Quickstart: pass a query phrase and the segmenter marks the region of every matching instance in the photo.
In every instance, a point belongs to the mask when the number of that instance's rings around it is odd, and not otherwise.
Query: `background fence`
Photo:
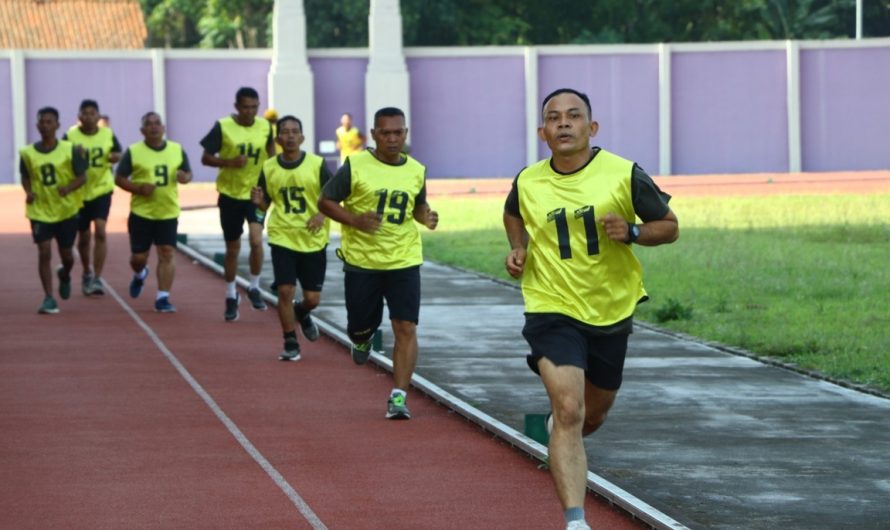
[[[411,153],[428,166],[429,177],[510,177],[531,161],[547,155],[546,146],[536,138],[540,99],[552,90],[566,85],[589,93],[601,129],[595,143],[636,161],[653,174],[684,174],[889,169],[890,160],[890,39],[868,39],[860,41],[761,42],[651,45],[448,48],[408,48],[404,51],[411,84]],[[214,170],[200,166],[200,139],[219,118],[233,111],[234,92],[241,86],[252,86],[265,96],[271,56],[270,50],[158,50],[91,52],[57,52],[0,50],[0,184],[17,182],[17,148],[38,138],[35,126],[37,109],[51,104],[60,110],[63,130],[75,123],[79,102],[85,98],[97,99],[123,145],[139,141],[139,117],[149,110],[160,110],[167,124],[169,137],[183,144],[192,159],[197,181],[213,181]],[[309,50],[314,85],[293,90],[314,90],[316,140],[332,140],[342,112],[352,112],[358,126],[366,131],[364,79],[368,61],[366,49]]]

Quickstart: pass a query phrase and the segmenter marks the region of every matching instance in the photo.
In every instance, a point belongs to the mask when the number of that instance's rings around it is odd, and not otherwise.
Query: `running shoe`
[[[411,418],[410,412],[406,405],[406,396],[401,394],[390,395],[387,408],[386,419],[401,420],[406,420]]]
[[[38,313],[43,314],[55,314],[60,312],[59,308],[57,303],[52,296],[46,296],[43,301],[39,309],[38,308]]]
[[[176,308],[170,302],[167,296],[160,298],[155,301],[155,311],[161,313],[176,313]]]
[[[265,302],[259,289],[255,288],[248,289],[248,297],[251,303],[254,310],[264,311],[267,310],[267,306]]]
[[[142,291],[144,284],[144,278],[140,278],[137,274],[134,274],[130,282],[129,287],[129,293],[131,298],[138,298]],[[144,268],[145,276],[146,278],[150,269],[147,266]]]
[[[371,353],[371,342],[366,342],[368,343],[353,344],[351,349],[351,353],[353,361],[358,365],[363,365],[368,359]]]
[[[59,282],[59,294],[61,299],[65,300],[69,298],[71,293],[71,280],[70,273],[66,273],[63,265],[60,265],[56,270],[57,275]]]
[[[100,296],[105,294],[104,290],[104,286],[101,278],[93,277],[91,284],[91,293],[89,294],[96,295],[100,295]]]
[[[92,286],[93,278],[92,274],[84,274],[82,277],[82,293],[84,296],[88,296],[92,294]]]
[[[295,337],[288,337],[284,343],[284,349],[279,355],[279,360],[284,361],[298,361],[301,359],[299,343]]]
[[[318,340],[320,334],[319,329],[317,325],[314,321],[311,316],[307,314],[300,322],[301,329],[305,338],[308,340],[313,342]]]
[[[591,530],[591,527],[583,520],[573,520],[566,525],[566,530]]]
[[[240,301],[240,294],[236,294],[235,298],[226,298],[225,303],[225,311],[224,316],[225,320],[230,322],[238,320],[240,314],[238,308]]]

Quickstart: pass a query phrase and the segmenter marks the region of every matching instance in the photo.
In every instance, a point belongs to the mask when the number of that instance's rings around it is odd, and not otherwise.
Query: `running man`
[[[266,161],[260,174],[258,185],[253,189],[252,200],[263,212],[272,207],[268,220],[268,236],[278,297],[278,311],[283,333],[284,347],[278,358],[284,361],[296,361],[300,359],[300,346],[296,336],[295,322],[299,321],[304,337],[310,341],[317,341],[320,332],[309,313],[319,304],[326,271],[326,248],[329,240],[330,222],[318,209],[317,202],[323,187],[332,177],[322,157],[300,150],[304,139],[301,120],[289,115],[277,121],[277,142],[283,149],[283,153]],[[302,301],[294,302],[297,279],[302,290]]]
[[[590,529],[584,518],[583,504],[586,491],[587,460],[582,437],[594,432],[602,425],[621,385],[624,360],[636,305],[648,298],[642,284],[642,269],[633,252],[632,244],[652,246],[675,241],[679,235],[678,220],[668,205],[669,198],[638,165],[598,147],[590,148],[590,139],[598,132],[598,123],[592,120],[589,97],[573,89],[559,89],[544,98],[539,134],[551,150],[552,156],[520,171],[505,202],[504,223],[511,250],[504,263],[509,274],[521,279],[526,315],[523,334],[532,349],[527,363],[540,376],[549,396],[552,412],[546,423],[552,431],[549,444],[549,463],[568,529]]]
[[[106,224],[110,210],[113,190],[115,185],[111,166],[120,160],[122,148],[111,128],[98,126],[100,118],[98,102],[86,99],[81,102],[78,115],[80,125],[72,127],[63,137],[83,150],[89,165],[87,172],[87,182],[83,189],[84,204],[78,215],[78,249],[83,266],[82,291],[84,295],[100,295],[104,294],[101,278],[107,254]],[[91,234],[91,225],[94,226],[95,234]],[[91,241],[94,237],[94,244],[91,252]]]
[[[141,131],[145,141],[131,145],[124,154],[117,168],[115,181],[118,186],[131,193],[131,210],[128,220],[128,228],[131,250],[130,264],[134,274],[129,286],[129,293],[132,298],[139,298],[150,269],[147,264],[152,244],[156,247],[158,255],[157,272],[158,291],[155,300],[155,311],[162,313],[175,313],[177,308],[170,302],[170,294],[175,274],[175,256],[179,213],[178,184],[186,184],[192,180],[192,174],[187,156],[180,144],[165,139],[165,128],[160,115],[154,112],[143,115]]]
[[[53,296],[53,285],[51,265],[52,253],[52,240],[56,241],[61,263],[56,272],[59,282],[59,295],[63,300],[70,297],[71,283],[70,274],[74,264],[73,248],[78,226],[77,215],[82,203],[81,194],[73,193],[86,183],[87,162],[70,142],[57,139],[56,135],[60,125],[58,110],[52,107],[44,107],[37,112],[37,128],[41,137],[39,141],[20,150],[20,166],[21,184],[26,194],[26,216],[30,221],[33,240],[38,249],[38,272],[44,291],[44,299],[37,312],[44,314],[59,313],[58,304]]]
[[[372,337],[382,321],[384,299],[388,308],[395,340],[393,352],[394,384],[387,406],[386,419],[410,419],[410,412],[406,404],[406,395],[418,356],[418,345],[416,333],[420,303],[420,267],[423,262],[421,236],[413,220],[432,230],[438,225],[438,214],[430,208],[426,200],[425,167],[403,152],[408,132],[403,111],[397,108],[388,107],[376,111],[372,133],[377,148],[350,155],[331,181],[323,188],[319,206],[322,212],[342,225],[342,242],[338,253],[344,261],[347,331],[352,342],[352,358],[356,364],[364,364],[370,355]]]
[[[275,145],[270,122],[265,119],[257,119],[259,96],[255,88],[243,87],[236,92],[235,107],[237,113],[218,120],[200,143],[203,147],[202,164],[219,169],[216,184],[221,225],[226,246],[224,262],[224,275],[227,283],[224,317],[226,321],[238,320],[240,298],[236,286],[238,260],[245,219],[248,225],[250,251],[249,258],[250,280],[248,295],[253,308],[257,310],[267,310],[266,305],[259,290],[263,259],[262,236],[264,215],[251,200],[251,190],[256,184],[261,169],[267,158],[275,156]]]
[[[336,146],[340,153],[340,165],[342,166],[348,156],[358,152],[364,148],[365,138],[361,133],[353,124],[352,116],[348,113],[344,113],[341,117],[340,122],[341,125],[335,130],[336,138]]]

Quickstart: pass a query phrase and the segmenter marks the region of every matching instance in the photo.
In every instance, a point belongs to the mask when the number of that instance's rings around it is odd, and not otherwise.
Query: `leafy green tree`
[[[404,42],[405,46],[453,46],[681,42],[766,39],[812,39],[853,37],[855,29],[855,0],[635,0],[401,0]],[[150,46],[251,48],[272,46],[271,21],[274,0],[140,0],[146,15]],[[366,47],[368,40],[369,0],[304,0],[307,23],[307,43],[309,47]],[[869,36],[890,36],[890,0],[865,0],[864,35]]]

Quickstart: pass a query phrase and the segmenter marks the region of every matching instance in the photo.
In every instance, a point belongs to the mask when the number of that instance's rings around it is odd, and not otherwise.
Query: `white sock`
[[[143,267],[143,268],[139,273],[135,273],[134,276],[138,278],[143,280],[147,277],[148,273],[148,271],[147,267]]]
[[[156,296],[156,300],[158,300],[162,298],[169,297],[169,292],[167,291],[158,291]]]
[[[391,392],[391,397],[398,396],[398,395],[405,396],[406,398],[407,395],[405,391],[401,389],[397,388],[393,388]]]
[[[226,283],[226,298],[237,298],[236,281]]]
[[[250,289],[259,289],[260,275],[252,275],[252,274],[249,276],[250,280]]]

